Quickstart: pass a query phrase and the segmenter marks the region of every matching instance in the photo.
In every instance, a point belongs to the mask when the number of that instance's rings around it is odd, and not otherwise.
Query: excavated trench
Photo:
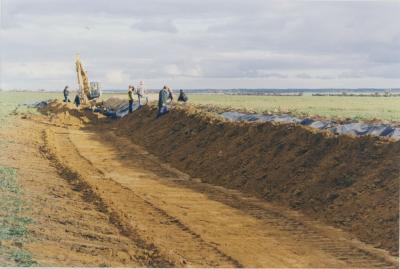
[[[161,160],[203,182],[238,190],[244,193],[248,193],[271,202],[298,210],[315,219],[349,232],[359,239],[397,255],[398,251],[399,192],[400,158],[400,142],[389,141],[369,136],[358,138],[347,136],[337,136],[294,124],[284,125],[268,122],[230,122],[213,113],[189,105],[185,106],[177,105],[166,115],[156,120],[156,107],[147,106],[119,120],[111,120],[89,112],[79,112],[68,108],[59,103],[53,103],[48,107],[42,108],[42,112],[68,113],[68,119],[77,124],[87,123],[84,128],[112,130],[120,137],[124,137],[141,146]]]

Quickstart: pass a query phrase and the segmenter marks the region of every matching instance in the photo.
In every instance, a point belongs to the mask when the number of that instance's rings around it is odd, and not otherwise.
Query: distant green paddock
[[[247,96],[215,94],[192,94],[187,90],[190,103],[206,105],[207,104],[223,107],[230,107],[238,109],[247,109],[258,113],[275,112],[289,112],[295,115],[321,116],[332,118],[373,119],[386,120],[400,122],[400,97],[381,97],[327,96],[312,96],[308,95],[300,96]],[[27,103],[52,98],[63,99],[62,93],[28,92],[0,92],[0,121],[19,104]],[[104,100],[112,96],[127,97],[127,94],[115,94],[105,93],[102,98]],[[155,100],[158,96],[155,94],[150,94],[150,100]],[[19,107],[19,111],[24,109],[24,107]],[[179,94],[175,91],[175,95]]]
[[[325,96],[244,96],[216,94],[189,94],[190,102],[197,104],[209,104],[224,107],[230,107],[238,109],[245,109],[254,111],[259,113],[274,112],[289,112],[295,115],[322,116],[332,118],[370,119],[376,119],[400,122],[400,97],[359,97]]]

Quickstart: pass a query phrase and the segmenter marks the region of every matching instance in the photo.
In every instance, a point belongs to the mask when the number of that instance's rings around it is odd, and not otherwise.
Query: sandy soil
[[[220,267],[330,267],[396,268],[398,260],[386,251],[358,241],[353,235],[315,220],[285,206],[279,206],[249,194],[206,183],[204,179],[192,176],[175,168],[128,138],[119,134],[113,125],[84,125],[90,117],[72,111],[49,116],[31,116],[16,120],[13,128],[2,131],[1,137],[12,137],[15,141],[0,158],[0,164],[18,168],[19,180],[25,191],[25,199],[32,204],[31,216],[36,222],[30,226],[32,241],[20,247],[30,251],[41,266],[75,266]]]
[[[394,255],[398,254],[399,221],[400,141],[393,142],[370,137],[357,138],[346,136],[337,136],[296,125],[285,125],[269,123],[234,123],[225,121],[206,111],[189,106],[177,106],[166,116],[156,120],[154,116],[155,109],[147,108],[114,123],[119,136],[127,137],[134,143],[138,143],[176,168],[209,183],[239,190],[278,204],[290,207],[331,225],[348,231],[364,241],[388,250]]]
[[[123,235],[122,231],[109,221],[109,217],[104,211],[101,204],[85,193],[77,186],[70,183],[74,176],[66,171],[55,166],[53,161],[43,154],[43,132],[48,126],[25,120],[16,120],[11,128],[0,131],[1,140],[12,141],[0,156],[0,164],[9,167],[14,167],[18,169],[18,180],[24,191],[24,198],[30,208],[24,214],[34,219],[34,224],[30,225],[30,240],[20,247],[33,253],[34,259],[42,266],[146,266],[140,254],[142,248],[132,243],[131,239]]]

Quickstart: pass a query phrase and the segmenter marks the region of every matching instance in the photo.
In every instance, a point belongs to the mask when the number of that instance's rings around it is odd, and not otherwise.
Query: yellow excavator
[[[89,79],[87,73],[84,69],[81,62],[79,54],[76,57],[76,69],[80,96],[83,104],[87,104],[88,102],[92,102],[91,103],[96,101],[96,99],[100,97],[102,93],[99,82],[89,82]]]

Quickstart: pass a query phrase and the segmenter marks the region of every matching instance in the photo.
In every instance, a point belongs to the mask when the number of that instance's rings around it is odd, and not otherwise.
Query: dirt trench
[[[312,217],[350,232],[360,239],[381,248],[389,250],[394,255],[398,255],[399,221],[400,147],[400,142],[392,142],[370,137],[357,138],[346,136],[337,136],[294,125],[284,125],[269,123],[236,123],[228,122],[207,111],[190,106],[176,106],[167,116],[155,120],[155,108],[146,108],[113,123],[119,136],[127,137],[134,143],[142,145],[150,152],[176,168],[208,183],[235,189],[258,196],[263,199],[301,211]]]
[[[162,261],[174,266],[253,267],[395,267],[397,259],[378,249],[354,239],[353,235],[326,225],[297,211],[289,210],[286,202],[280,205],[268,203],[260,193],[249,187],[253,182],[236,186],[237,180],[233,175],[230,183],[214,179],[222,173],[235,173],[235,169],[218,171],[219,157],[232,149],[228,146],[217,148],[216,140],[220,141],[212,131],[223,129],[223,138],[245,152],[236,141],[247,142],[240,134],[248,135],[249,129],[257,133],[258,128],[268,128],[255,125],[243,126],[220,121],[210,114],[189,110],[193,108],[179,108],[156,122],[153,109],[145,109],[117,122],[112,122],[97,116],[75,112],[57,104],[51,108],[52,114],[49,124],[60,126],[46,130],[46,147],[64,168],[69,170],[89,188],[107,209],[108,214],[125,236],[141,241],[154,248],[152,253]],[[202,153],[197,156],[183,138],[188,135],[193,138],[188,143],[204,143],[194,148]],[[208,159],[194,161],[210,149],[208,155],[216,164],[211,164]],[[196,169],[204,166],[205,161],[208,165],[207,176],[198,173]],[[170,163],[173,150],[181,160]],[[216,184],[228,186],[232,189],[215,186]],[[95,123],[85,126],[84,121]],[[273,130],[280,128],[276,126],[269,126]],[[232,159],[225,156],[225,163]]]

